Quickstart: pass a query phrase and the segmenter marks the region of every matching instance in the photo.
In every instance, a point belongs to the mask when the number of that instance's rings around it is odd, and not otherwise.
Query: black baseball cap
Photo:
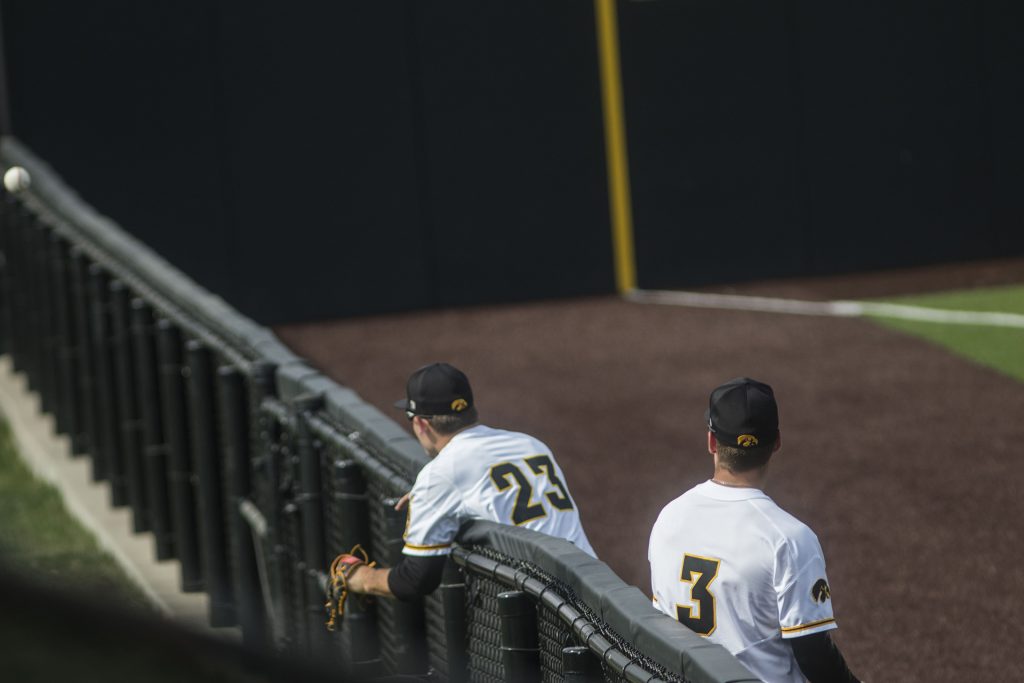
[[[446,415],[461,413],[473,406],[473,395],[468,379],[464,373],[448,363],[434,363],[422,367],[413,372],[407,381],[407,398],[396,402],[395,407],[408,413],[425,416]]]
[[[742,448],[773,444],[779,435],[778,409],[772,388],[767,384],[742,376],[724,383],[711,392],[708,409],[705,415],[709,429],[721,444]]]

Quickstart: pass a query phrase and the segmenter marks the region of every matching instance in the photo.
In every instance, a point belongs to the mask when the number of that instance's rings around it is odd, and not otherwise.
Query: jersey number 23
[[[493,467],[490,472],[490,479],[499,491],[504,491],[514,486],[516,490],[512,519],[513,524],[520,525],[548,514],[543,499],[538,502],[533,502],[533,486],[530,478],[519,465],[513,462],[503,462]],[[573,504],[565,487],[556,474],[550,457],[546,455],[538,455],[526,458],[522,461],[533,475],[533,480],[543,476],[556,488],[558,492],[548,492],[544,497],[551,506],[562,511],[573,509]]]

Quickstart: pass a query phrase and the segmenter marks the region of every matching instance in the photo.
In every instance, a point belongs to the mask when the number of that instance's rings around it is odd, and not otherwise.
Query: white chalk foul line
[[[881,317],[947,324],[972,325],[1017,328],[1024,329],[1024,315],[1011,313],[946,310],[906,305],[875,302],[861,302],[844,300],[819,302],[752,296],[676,291],[652,290],[635,290],[624,295],[627,300],[637,303],[670,305],[703,308],[835,317],[859,317],[868,315]]]

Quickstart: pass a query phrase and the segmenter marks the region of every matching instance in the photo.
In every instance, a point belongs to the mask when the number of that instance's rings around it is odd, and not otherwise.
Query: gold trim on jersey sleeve
[[[834,618],[830,618],[815,622],[791,627],[781,627],[781,633],[788,634],[799,632],[804,630],[808,630],[836,622]]]
[[[426,551],[431,550],[438,550],[450,548],[452,543],[441,544],[437,545],[417,545],[408,543],[404,543],[404,548],[412,550]]]

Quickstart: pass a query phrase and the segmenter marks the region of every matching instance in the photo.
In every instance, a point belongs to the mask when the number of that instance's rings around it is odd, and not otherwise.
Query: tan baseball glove
[[[345,604],[349,594],[348,579],[355,570],[361,566],[376,567],[376,561],[370,561],[368,555],[361,545],[357,544],[350,552],[338,555],[330,565],[329,581],[325,606],[327,617],[326,628],[330,631],[334,631],[339,618],[343,617]]]

